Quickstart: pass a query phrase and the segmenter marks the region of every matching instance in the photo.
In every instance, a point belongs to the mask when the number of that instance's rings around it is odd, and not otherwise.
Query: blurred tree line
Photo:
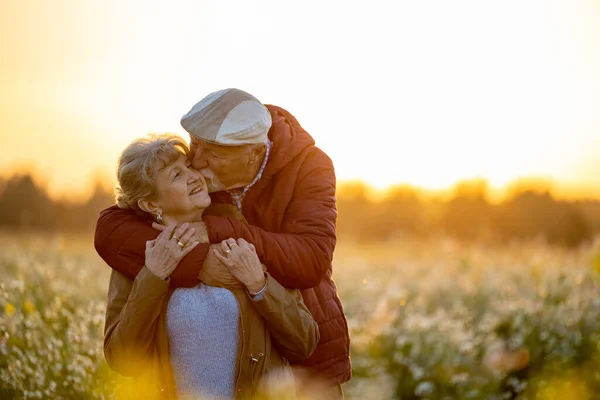
[[[95,228],[96,220],[100,211],[114,203],[114,195],[99,183],[95,185],[92,195],[85,201],[74,201],[67,199],[53,200],[42,186],[37,184],[30,174],[16,175],[6,180],[0,181],[0,228],[21,229],[25,230],[30,229],[56,231],[91,231]]]
[[[466,181],[456,185],[450,197],[433,198],[424,196],[418,189],[406,186],[391,188],[384,197],[376,200],[371,198],[369,187],[364,183],[344,184],[338,188],[338,231],[341,235],[359,240],[391,240],[404,236],[427,238],[438,235],[445,235],[464,240],[504,241],[518,239],[544,238],[551,243],[571,246],[575,246],[600,233],[600,201],[564,201],[553,198],[548,191],[537,191],[521,188],[512,192],[500,204],[488,201],[489,189],[486,181]],[[91,196],[85,201],[76,202],[66,199],[52,200],[41,185],[37,184],[29,173],[0,180],[0,228],[17,229],[35,229],[59,231],[93,231],[99,211],[114,204],[114,194],[97,182]]]
[[[338,189],[338,231],[360,240],[378,240],[395,239],[403,236],[424,237],[444,235],[467,241],[509,241],[517,239],[533,239],[542,238],[553,244],[569,246],[576,246],[600,233],[600,200],[565,201],[556,199],[547,190],[541,191],[519,186],[498,203],[489,202],[489,188],[485,180],[463,181],[456,185],[450,197],[426,197],[417,189],[407,186],[391,188],[383,199],[371,200],[369,187],[361,183],[347,184]]]

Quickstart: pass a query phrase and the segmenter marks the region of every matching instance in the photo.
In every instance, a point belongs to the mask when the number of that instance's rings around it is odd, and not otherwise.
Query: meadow
[[[352,338],[353,379],[343,386],[347,399],[597,399],[600,388],[600,241],[590,242],[573,250],[549,245],[544,240],[511,243],[504,245],[474,244],[466,245],[444,238],[413,240],[399,237],[393,240],[369,244],[340,239],[335,255],[334,275],[347,315]],[[91,237],[36,234],[14,234],[6,232],[0,235],[0,399],[85,399],[126,398],[127,380],[117,376],[105,364],[102,353],[102,334],[109,269],[93,250]]]

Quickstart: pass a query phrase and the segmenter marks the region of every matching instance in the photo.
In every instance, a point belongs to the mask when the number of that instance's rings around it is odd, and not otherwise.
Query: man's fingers
[[[189,228],[189,224],[187,223],[185,223],[180,226],[174,231],[173,236],[177,242],[178,241],[179,241]]]
[[[178,224],[173,223],[173,224],[168,225],[164,231],[159,235],[159,237],[164,238],[166,238],[166,240],[170,240],[177,225]]]
[[[183,257],[187,256],[199,243],[197,240],[189,245],[183,248],[182,253]]]
[[[155,222],[153,222],[152,225],[153,228],[162,232],[163,231],[166,229],[166,226],[159,224]]]
[[[190,227],[179,239],[179,241],[185,245],[187,245],[188,244],[195,233],[195,229]]]

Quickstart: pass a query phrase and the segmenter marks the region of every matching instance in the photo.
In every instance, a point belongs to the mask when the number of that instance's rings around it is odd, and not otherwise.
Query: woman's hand
[[[221,261],[240,282],[246,286],[247,290],[253,293],[259,292],[266,285],[266,280],[262,266],[255,249],[253,245],[241,238],[237,240],[230,238],[221,242],[220,250],[213,248],[212,250],[217,258]]]
[[[216,256],[212,249],[216,248],[217,250],[221,248],[221,244],[213,244],[215,245],[210,245],[211,251],[208,252],[199,275],[200,281],[209,286],[221,287],[229,289],[240,288],[246,288],[230,271],[229,268],[222,263]]]
[[[195,229],[188,224],[185,223],[178,227],[175,223],[166,227],[155,240],[146,242],[145,259],[146,266],[153,274],[162,279],[167,279],[171,274],[183,258],[193,250],[199,242],[197,241],[190,242],[195,233]]]

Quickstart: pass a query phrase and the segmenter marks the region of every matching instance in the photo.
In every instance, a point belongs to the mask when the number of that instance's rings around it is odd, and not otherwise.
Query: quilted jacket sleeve
[[[152,228],[151,224],[128,210],[119,209],[116,205],[102,211],[97,222],[94,243],[96,250],[101,257],[111,268],[122,273],[128,278],[133,280],[145,264],[145,245],[146,241],[155,239],[160,232]],[[201,243],[181,261],[171,276],[170,283],[171,287],[191,287],[197,285],[200,271],[208,252],[209,244]]]

